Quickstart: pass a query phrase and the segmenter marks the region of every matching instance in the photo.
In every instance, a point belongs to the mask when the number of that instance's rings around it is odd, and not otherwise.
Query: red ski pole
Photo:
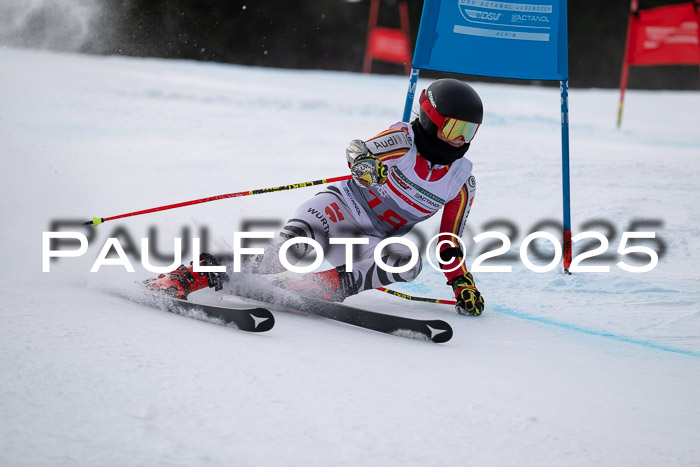
[[[84,225],[92,225],[96,226],[107,221],[161,211],[192,205],[218,200],[266,193],[283,191],[336,182],[351,179],[351,175],[337,177],[299,183],[276,187],[265,188],[226,194],[214,196],[173,204],[127,213],[105,218],[93,217],[93,219],[82,224]]]

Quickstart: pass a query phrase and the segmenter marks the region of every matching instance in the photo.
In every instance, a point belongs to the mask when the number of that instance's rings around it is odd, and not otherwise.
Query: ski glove
[[[350,141],[346,149],[346,155],[353,179],[359,185],[366,188],[373,185],[386,183],[388,170],[385,164],[369,151],[364,141],[357,139]]]
[[[466,274],[455,278],[447,283],[452,286],[456,300],[456,310],[459,314],[477,316],[481,315],[484,309],[484,300],[480,293],[476,288],[472,274],[468,272]]]

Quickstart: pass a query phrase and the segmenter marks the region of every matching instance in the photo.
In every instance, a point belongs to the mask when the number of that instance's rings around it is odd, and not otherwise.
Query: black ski
[[[298,311],[323,317],[371,330],[403,337],[432,341],[438,343],[448,342],[453,336],[453,330],[447,322],[440,320],[423,320],[393,315],[361,309],[337,303],[300,295],[269,285],[263,290],[246,283],[246,287],[236,291],[241,297],[270,303],[274,309]]]
[[[125,291],[115,290],[105,290],[110,294],[138,303],[197,319],[217,319],[222,321],[226,324],[233,324],[240,330],[251,332],[263,332],[271,330],[275,323],[274,315],[267,308],[245,306],[223,306],[203,304],[180,299],[152,291],[148,289],[143,289],[141,294],[134,295]]]
[[[298,310],[364,328],[384,333],[396,335],[403,337],[422,339],[426,338],[436,343],[443,343],[449,341],[453,335],[453,330],[447,322],[440,320],[423,320],[398,316],[361,309],[333,302],[305,297],[300,297],[302,305]]]
[[[210,318],[219,319],[228,324],[234,324],[239,330],[251,332],[263,332],[271,330],[275,323],[274,315],[267,308],[257,307],[237,308],[204,304],[179,299],[170,297],[163,297],[163,299],[153,303],[154,306],[163,307],[169,311],[178,314],[190,315],[194,313],[200,312]]]

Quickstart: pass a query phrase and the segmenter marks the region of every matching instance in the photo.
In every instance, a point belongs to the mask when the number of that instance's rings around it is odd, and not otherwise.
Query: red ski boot
[[[287,290],[293,291],[309,297],[322,299],[327,301],[340,302],[344,301],[347,297],[358,293],[357,287],[352,273],[346,272],[344,265],[340,267],[316,273],[310,273],[300,278],[286,278],[275,281],[275,285]]]
[[[157,278],[144,281],[147,286],[151,287],[155,290],[178,298],[186,300],[188,295],[193,292],[208,287],[213,288],[217,291],[222,289],[224,282],[228,282],[229,278],[227,274],[222,272],[194,272],[192,262],[188,268],[182,265],[173,271],[167,274],[160,274]],[[211,255],[203,252],[200,256],[200,265],[205,266],[220,266],[219,262]]]

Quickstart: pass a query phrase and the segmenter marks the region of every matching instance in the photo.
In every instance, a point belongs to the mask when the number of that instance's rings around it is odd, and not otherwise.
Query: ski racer
[[[453,79],[438,79],[421,92],[419,117],[411,123],[400,122],[366,141],[352,140],[345,151],[353,179],[329,186],[298,207],[271,246],[246,264],[248,272],[259,274],[278,274],[286,270],[279,260],[278,253],[282,243],[292,238],[305,237],[320,243],[326,260],[334,267],[325,271],[305,274],[300,278],[277,279],[278,286],[335,301],[341,301],[353,294],[398,282],[413,281],[421,271],[420,259],[407,271],[400,273],[388,272],[374,261],[374,249],[383,239],[405,235],[416,224],[443,210],[439,234],[441,266],[456,299],[456,311],[461,314],[481,315],[485,302],[465,264],[455,267],[465,254],[453,236],[461,237],[475,194],[475,179],[472,173],[472,162],[464,157],[483,119],[483,105],[476,91],[464,82]],[[190,264],[146,283],[154,288],[183,299],[200,288],[211,287],[220,290],[228,277],[223,273],[196,273]],[[383,264],[396,268],[410,264],[412,253],[407,245],[392,242],[382,250]],[[290,247],[288,253],[290,263],[298,262],[314,249],[307,242],[299,242]],[[346,244],[331,243],[331,238],[363,238],[368,242],[352,246],[352,268],[346,267]],[[217,259],[202,253],[200,265],[218,265]]]

